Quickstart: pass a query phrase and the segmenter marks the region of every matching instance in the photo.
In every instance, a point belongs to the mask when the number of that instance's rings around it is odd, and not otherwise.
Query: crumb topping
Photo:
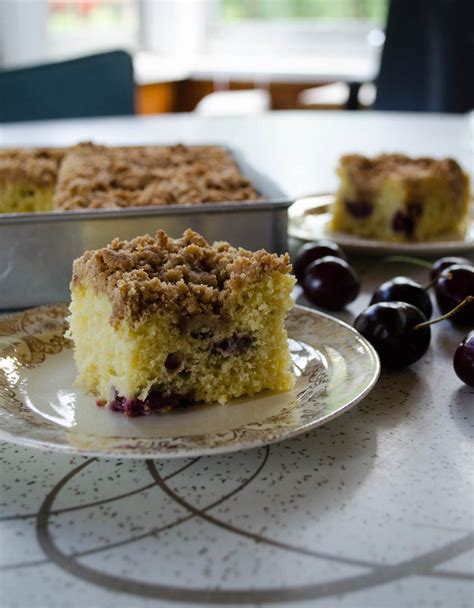
[[[88,208],[118,208],[134,206],[141,206],[253,200],[261,198],[245,177],[244,178],[227,150],[213,146],[186,146],[110,148],[88,144],[74,148],[66,157],[61,166],[54,201],[56,207],[65,210]]]
[[[371,158],[356,154],[341,157],[340,162],[341,168],[346,171],[349,177],[359,191],[368,194],[375,192],[385,179],[395,177],[413,183],[417,180],[431,175],[446,179],[455,195],[460,197],[467,186],[467,179],[461,167],[455,160],[448,158],[438,160],[426,157],[413,158],[400,154],[384,154]]]
[[[136,328],[159,310],[170,310],[178,312],[184,316],[223,314],[232,297],[234,291],[248,284],[256,282],[272,273],[289,273],[291,268],[288,254],[280,256],[261,250],[254,252],[241,248],[235,248],[226,242],[216,242],[211,247],[201,235],[188,229],[179,240],[169,237],[163,230],[159,230],[154,237],[147,235],[128,241],[114,240],[107,247],[94,251],[88,251],[74,262],[72,287],[82,284],[91,285],[95,291],[106,293],[112,305],[112,324],[124,318]]]
[[[24,181],[36,186],[54,186],[57,176],[59,165],[65,153],[65,149],[43,148],[38,148],[34,149],[0,149],[0,179],[7,181]]]

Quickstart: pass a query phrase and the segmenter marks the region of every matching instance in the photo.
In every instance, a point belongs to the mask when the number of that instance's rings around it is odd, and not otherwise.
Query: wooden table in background
[[[191,64],[163,58],[153,54],[142,52],[135,56],[135,73],[138,85],[137,90],[137,111],[141,114],[151,114],[165,112],[186,112],[193,111],[200,100],[207,95],[217,90],[246,90],[262,87],[269,91],[272,110],[302,109],[298,97],[302,91],[336,82],[361,83],[374,81],[378,70],[377,56],[369,54],[365,57],[333,57],[293,56],[281,57],[221,56],[197,56]]]

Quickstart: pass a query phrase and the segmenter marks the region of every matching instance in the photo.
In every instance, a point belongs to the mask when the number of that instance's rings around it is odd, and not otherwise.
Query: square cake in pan
[[[226,402],[235,397],[255,394],[265,389],[288,390],[294,383],[284,321],[292,302],[291,293],[294,282],[288,255],[278,256],[262,250],[253,252],[221,242],[211,246],[197,233],[187,229],[182,238],[174,240],[159,230],[155,237],[145,236],[128,241],[115,240],[106,248],[87,252],[74,262],[68,335],[73,340],[75,360],[79,371],[78,382],[94,395],[98,403],[131,416],[166,410],[174,406],[196,402]]]
[[[89,142],[62,149],[0,149],[0,213],[34,212],[135,207],[177,204],[192,204],[255,200],[262,198],[243,175],[227,149],[216,146],[155,146],[115,147],[99,146]]]
[[[352,233],[361,237],[392,241],[423,241],[443,233],[456,233],[461,235],[466,226],[470,194],[468,177],[456,161],[450,159],[412,158],[397,154],[385,154],[371,159],[358,155],[348,155],[341,158],[338,171],[341,181],[334,205],[331,230]]]

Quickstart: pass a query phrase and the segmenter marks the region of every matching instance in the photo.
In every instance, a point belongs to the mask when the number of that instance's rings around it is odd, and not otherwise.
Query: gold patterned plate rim
[[[345,323],[326,314],[298,305],[288,314],[287,327],[297,381],[295,390],[282,393],[262,393],[253,397],[242,398],[224,406],[195,406],[184,411],[135,419],[130,423],[124,416],[96,406],[92,397],[73,386],[74,367],[71,343],[63,336],[66,323],[67,306],[62,304],[39,307],[0,318],[0,439],[31,447],[55,450],[71,454],[112,458],[163,458],[192,457],[230,452],[258,447],[287,439],[322,425],[351,409],[373,389],[380,375],[380,362],[375,350],[358,332]],[[212,432],[196,432],[200,428],[215,428]],[[181,430],[163,435],[173,428]]]
[[[335,197],[335,193],[324,193],[298,198],[289,209],[289,235],[302,241],[309,241],[321,239],[330,239],[350,251],[375,255],[380,253],[424,255],[441,255],[474,250],[474,198],[471,202],[470,212],[464,240],[451,234],[441,235],[435,239],[418,243],[397,243],[380,240],[362,238],[354,235],[331,231],[328,226],[330,215],[330,209]]]

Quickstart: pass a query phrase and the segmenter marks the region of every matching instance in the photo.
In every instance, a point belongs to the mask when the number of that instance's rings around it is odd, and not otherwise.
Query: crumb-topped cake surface
[[[7,213],[49,211],[52,209],[52,198],[57,179],[60,163],[64,155],[64,150],[51,148],[37,148],[35,149],[18,149],[0,150],[0,213]]]
[[[214,146],[188,146],[126,147],[109,148],[90,144],[78,147],[69,154],[62,163],[54,199],[55,206],[62,209],[101,208],[117,208],[133,206],[140,206],[252,200],[261,198],[241,172],[227,150]]]
[[[33,148],[31,149],[0,149],[0,180],[5,181],[28,180],[32,185],[45,186],[52,186],[56,181],[59,165],[64,155],[64,149],[44,148]]]
[[[439,177],[447,180],[456,192],[463,189],[465,181],[465,176],[458,162],[451,158],[437,159],[426,157],[413,158],[400,154],[384,154],[371,158],[356,154],[342,156],[339,163],[353,181],[356,187],[362,191],[377,190],[383,181],[389,178],[393,178],[405,180],[416,180],[431,176]]]
[[[153,238],[149,235],[138,237],[130,241],[113,240],[111,244],[102,249],[87,252],[74,262],[72,285],[83,281],[91,285],[96,292],[105,292],[113,306],[113,320],[126,319],[134,325],[142,323],[159,310],[180,310],[183,314],[220,313],[229,304],[233,291],[243,285],[257,282],[271,272],[290,273],[291,267],[288,255],[278,256],[262,250],[254,252],[241,248],[236,248],[225,242],[216,243],[212,246],[199,234],[189,229],[178,239],[173,239],[160,229]]]
[[[193,204],[259,200],[261,196],[242,174],[229,151],[219,146],[150,146],[110,147],[87,142],[66,148],[6,149],[0,150],[0,212],[62,211],[88,209],[111,209],[178,204]]]

